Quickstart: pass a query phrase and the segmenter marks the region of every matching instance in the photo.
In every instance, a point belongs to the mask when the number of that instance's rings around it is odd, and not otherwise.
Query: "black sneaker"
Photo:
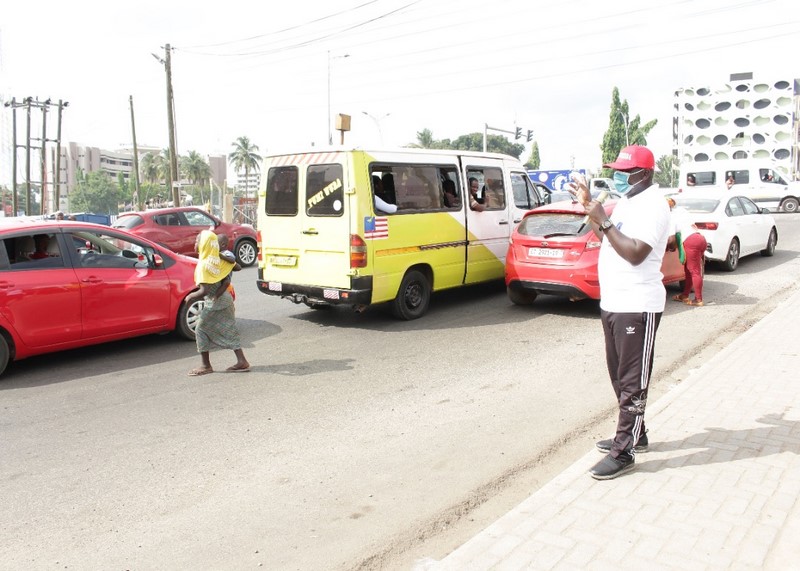
[[[649,443],[648,438],[646,432],[644,435],[643,433],[634,448],[635,453],[644,453],[649,451]],[[596,442],[596,447],[600,452],[606,453],[610,452],[612,445],[612,439],[607,439]]]
[[[635,461],[632,456],[622,455],[617,458],[612,457],[610,454],[589,470],[592,477],[598,480],[607,480],[612,479],[633,470],[635,466]]]

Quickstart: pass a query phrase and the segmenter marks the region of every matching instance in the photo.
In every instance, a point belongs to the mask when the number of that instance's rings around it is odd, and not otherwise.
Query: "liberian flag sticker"
[[[387,239],[389,235],[388,221],[388,217],[378,217],[368,216],[364,218],[364,237],[367,239]]]

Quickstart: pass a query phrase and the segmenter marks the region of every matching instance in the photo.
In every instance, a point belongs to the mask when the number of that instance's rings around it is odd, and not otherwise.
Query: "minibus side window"
[[[286,166],[282,167],[271,167],[268,172],[265,206],[265,212],[269,215],[288,215],[295,216],[298,212],[298,169],[294,166]]]
[[[737,170],[733,171],[734,175],[734,179],[736,182],[736,184],[745,184],[749,183],[749,170]]]
[[[696,186],[701,186],[716,185],[716,175],[715,171],[704,171],[702,172],[693,172],[687,174],[687,179],[691,176],[695,177]]]
[[[486,167],[484,168],[472,167],[467,168],[467,179],[476,178],[479,183],[479,188],[477,201],[486,206],[485,210],[504,210],[506,206],[502,169],[495,167]]]
[[[338,164],[314,165],[308,167],[306,177],[307,181],[306,185],[305,210],[309,216],[332,217],[342,216],[344,211],[344,197],[343,168]]]
[[[460,210],[462,203],[461,193],[458,182],[458,171],[454,168],[440,168],[439,173],[442,190],[442,203],[445,209],[452,210]]]
[[[457,172],[455,168],[437,167],[432,165],[374,164],[370,166],[373,192],[386,202],[397,206],[397,214],[406,214],[460,208],[460,195],[457,182]],[[447,186],[456,199],[451,202],[452,198],[445,198],[445,186]],[[375,181],[380,178],[380,185]]]
[[[759,169],[759,175],[762,182],[785,185],[786,184],[781,177],[779,173],[768,168]]]

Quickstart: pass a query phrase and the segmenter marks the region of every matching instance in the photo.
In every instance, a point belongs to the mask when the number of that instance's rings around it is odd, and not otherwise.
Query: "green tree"
[[[534,141],[531,148],[531,152],[529,157],[525,165],[526,168],[532,170],[538,170],[540,166],[540,155],[538,143],[537,141]]]
[[[656,162],[656,172],[654,176],[654,181],[662,187],[669,188],[673,188],[678,186],[678,181],[679,175],[678,171],[679,161],[674,155],[662,155]]]
[[[142,180],[153,184],[164,180],[164,176],[168,169],[165,169],[164,160],[164,156],[150,151],[143,155],[139,165],[140,169],[140,176]]]
[[[233,147],[233,151],[228,155],[229,163],[233,165],[236,171],[244,170],[245,174],[245,180],[249,182],[249,175],[251,171],[259,171],[260,167],[261,158],[258,152],[260,148],[256,145],[251,143],[248,137],[244,136],[240,136],[232,143]]]
[[[424,127],[423,131],[417,132],[417,143],[412,143],[407,146],[414,148],[423,148],[427,149],[438,148],[435,146],[437,143],[433,137],[432,131]]]
[[[76,187],[70,194],[70,210],[75,211],[82,211],[107,214],[118,214],[118,205],[123,197],[119,187],[108,174],[102,171],[95,171],[88,174],[80,169],[76,176]]]
[[[204,192],[207,182],[211,176],[211,167],[201,155],[195,151],[189,151],[188,155],[181,158],[180,163],[183,176],[190,181],[194,188],[199,188],[200,194],[200,201],[204,202]]]
[[[601,146],[603,164],[613,162],[617,157],[620,150],[628,145],[647,145],[646,136],[658,122],[656,118],[642,125],[640,115],[631,118],[627,100],[621,100],[618,88],[614,87],[612,91],[612,98],[609,119],[609,126],[604,134]],[[604,169],[604,176],[609,176],[609,169]]]

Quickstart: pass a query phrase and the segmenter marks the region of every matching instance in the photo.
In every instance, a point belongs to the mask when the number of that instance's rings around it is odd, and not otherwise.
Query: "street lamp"
[[[382,135],[382,131],[380,121],[391,115],[391,113],[386,113],[380,116],[381,117],[376,117],[365,111],[362,111],[362,114],[366,115],[375,122],[379,134],[379,138],[381,146],[384,144]]]
[[[624,113],[620,110],[619,113],[622,118],[624,122],[626,141],[626,146],[629,146],[629,122],[628,115]]]
[[[327,103],[328,117],[327,121],[328,125],[328,144],[332,146],[332,132],[331,109],[331,59],[341,59],[349,57],[349,54],[345,54],[331,57],[331,53],[329,49],[327,52]]]

